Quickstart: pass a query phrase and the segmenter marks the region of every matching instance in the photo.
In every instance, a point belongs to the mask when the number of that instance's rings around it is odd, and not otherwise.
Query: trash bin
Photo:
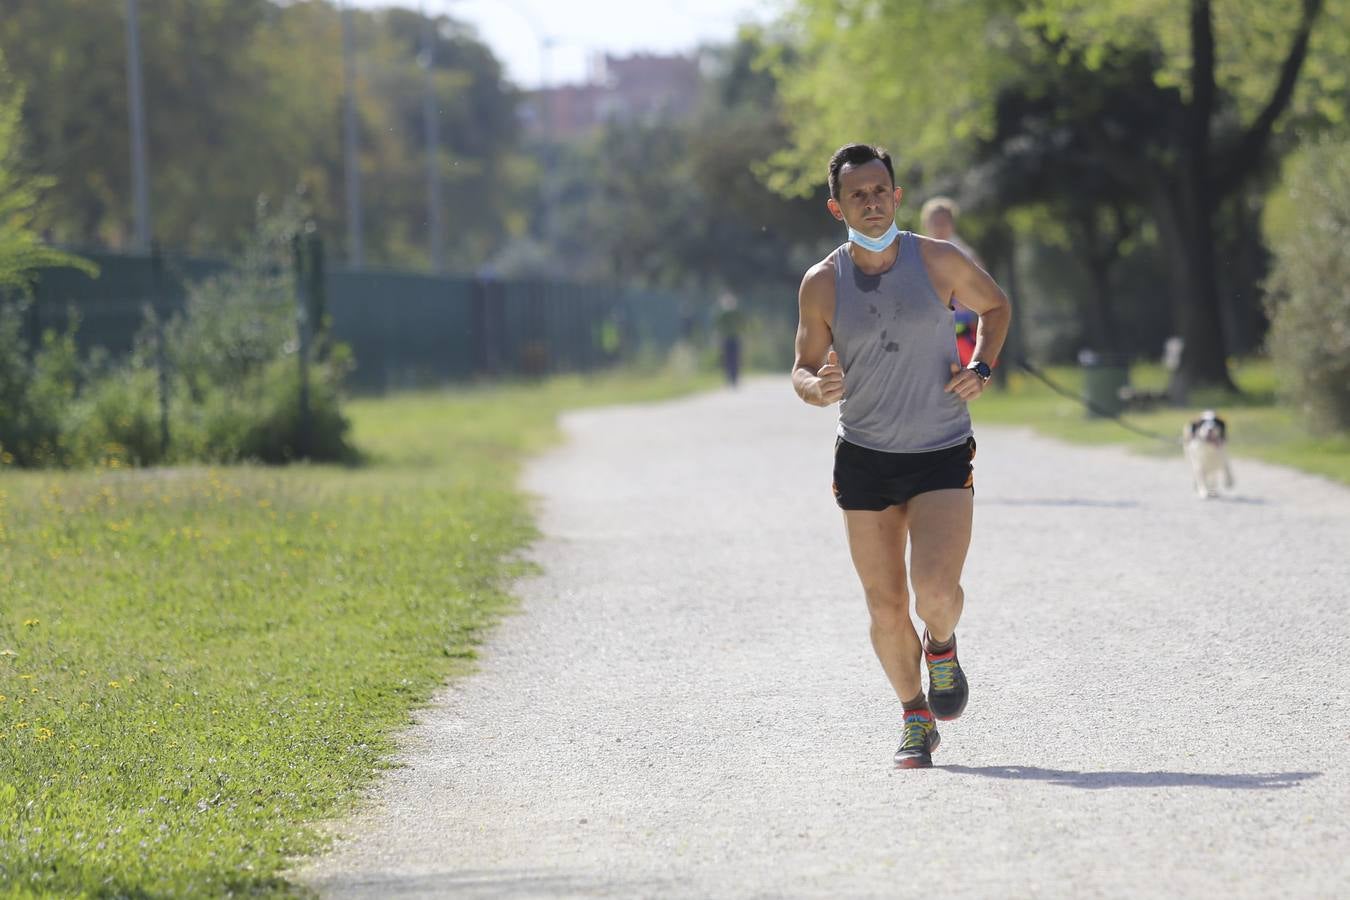
[[[1120,354],[1097,353],[1091,350],[1084,350],[1079,353],[1079,363],[1083,370],[1083,399],[1088,406],[1087,417],[1092,418],[1118,415],[1123,411],[1124,405],[1120,392],[1129,382],[1128,358]]]

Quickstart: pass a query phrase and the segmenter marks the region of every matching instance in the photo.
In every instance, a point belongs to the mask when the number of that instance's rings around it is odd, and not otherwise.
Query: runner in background
[[[924,234],[933,238],[950,242],[981,268],[986,268],[979,256],[955,231],[955,223],[960,208],[951,198],[940,196],[929,199],[921,209],[920,226]],[[954,305],[958,351],[962,367],[968,365],[973,355],[976,339],[975,331],[978,321],[978,315],[961,304],[958,297],[953,299]]]

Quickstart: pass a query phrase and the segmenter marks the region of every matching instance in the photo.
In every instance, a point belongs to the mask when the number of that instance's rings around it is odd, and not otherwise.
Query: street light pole
[[[423,47],[418,60],[424,69],[426,77],[423,108],[425,135],[427,176],[429,241],[429,257],[432,269],[438,275],[445,270],[443,204],[441,184],[438,108],[435,88],[434,55],[437,34],[434,21],[427,17],[424,1],[420,7],[424,21]]]
[[[350,4],[343,2],[341,8],[344,91],[344,153],[348,240],[348,262],[354,269],[364,266],[364,255],[360,174],[357,139],[357,127],[355,102],[355,65]]]
[[[134,234],[133,249],[139,253],[149,253],[152,229],[150,219],[147,148],[143,95],[137,0],[126,0],[127,85],[131,147]]]

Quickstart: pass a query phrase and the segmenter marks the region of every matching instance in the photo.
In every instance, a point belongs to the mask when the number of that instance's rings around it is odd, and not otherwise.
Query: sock
[[[954,645],[954,635],[950,636],[945,642],[936,642],[931,635],[925,634],[925,650],[930,654],[940,654],[951,650]]]
[[[921,690],[920,693],[913,698],[909,700],[902,701],[903,710],[907,712],[920,709],[925,710],[929,709],[927,701],[924,693]]]

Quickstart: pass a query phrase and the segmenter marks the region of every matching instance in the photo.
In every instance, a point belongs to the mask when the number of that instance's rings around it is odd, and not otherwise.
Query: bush
[[[111,467],[192,461],[285,463],[299,459],[351,462],[357,455],[348,442],[349,424],[341,411],[341,385],[352,364],[348,349],[331,343],[321,328],[308,350],[308,420],[302,420],[300,408],[300,365],[290,247],[300,221],[290,208],[278,216],[262,215],[253,245],[230,271],[192,287],[185,312],[163,327],[169,374],[170,442],[167,455],[162,441],[156,321],[149,317],[129,358],[112,366],[96,355],[82,362],[75,346],[76,316],[65,333],[47,332],[36,351],[25,337],[25,305],[0,305],[0,463],[27,466],[101,465]]]
[[[1283,194],[1273,205],[1277,211],[1268,222],[1269,240],[1276,260],[1267,285],[1271,323],[1268,345],[1279,381],[1281,394],[1300,408],[1314,431],[1350,430],[1350,143],[1323,140],[1302,150],[1287,169]]]
[[[349,424],[340,410],[340,385],[352,366],[348,349],[332,343],[321,328],[309,349],[309,421],[302,423],[299,400],[299,363],[291,253],[292,237],[302,229],[303,217],[293,202],[274,216],[260,209],[259,223],[249,248],[230,271],[191,287],[185,313],[166,326],[170,367],[185,395],[174,407],[185,411],[174,420],[174,455],[219,462],[252,461],[283,463],[302,458],[326,461],[352,461],[356,454],[347,439]]]
[[[160,423],[158,373],[137,360],[113,370],[88,385],[66,420],[67,441],[72,459],[83,464],[94,464],[109,467],[154,465],[164,460]]]
[[[16,303],[0,306],[0,463],[24,466],[58,466],[71,464],[71,456],[64,437],[63,418],[76,391],[80,373],[74,337],[78,324],[74,315],[66,333],[45,332],[39,349],[32,349],[24,335],[26,304]]]
[[[272,361],[233,390],[211,390],[197,409],[196,420],[184,429],[184,443],[193,447],[193,457],[215,462],[257,461],[267,463],[286,463],[302,458],[349,463],[357,458],[347,439],[351,424],[341,412],[339,386],[347,368],[345,354],[340,352],[330,361],[309,366],[309,428],[304,430],[300,414],[298,361],[293,353]]]

